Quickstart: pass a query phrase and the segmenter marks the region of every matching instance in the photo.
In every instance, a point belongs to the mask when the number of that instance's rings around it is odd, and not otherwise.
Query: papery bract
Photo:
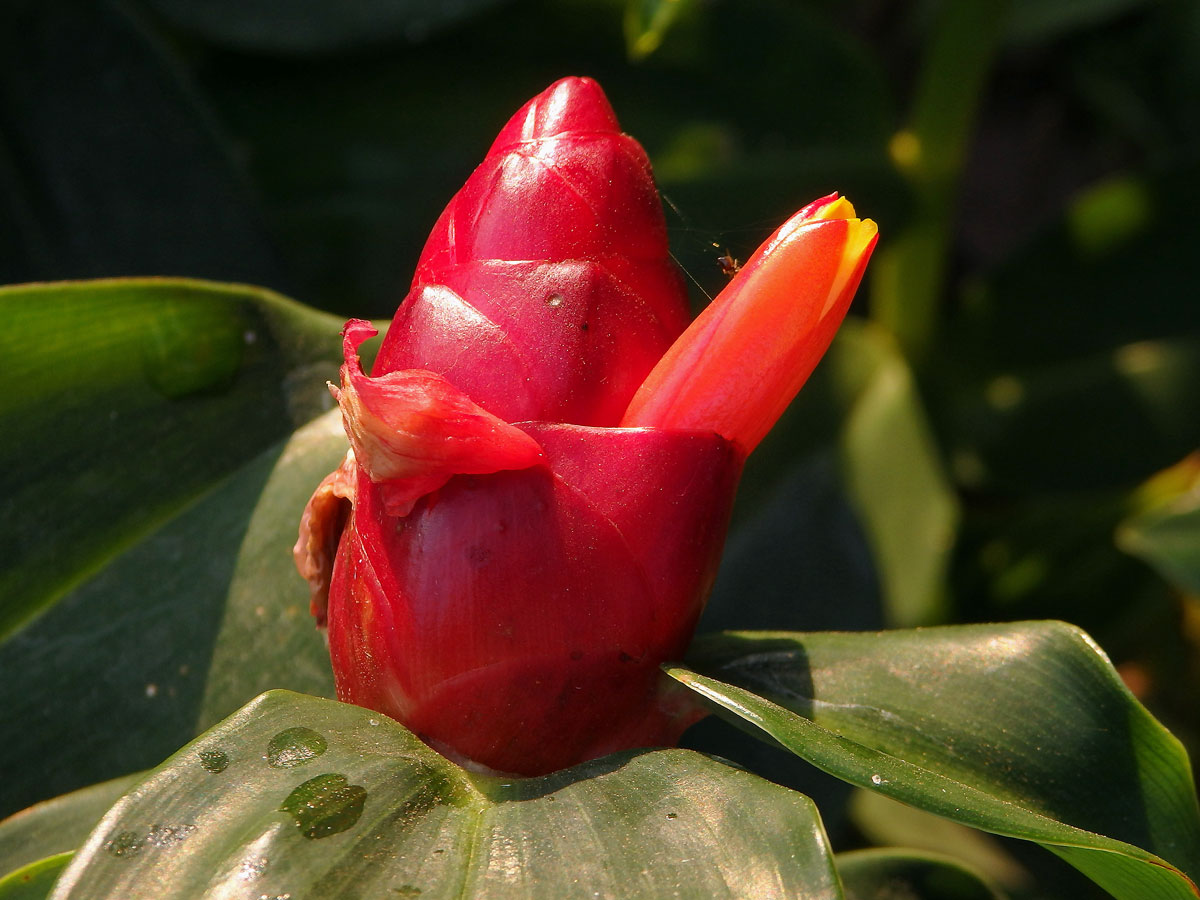
[[[424,250],[411,291],[398,311],[369,378],[355,355],[370,326],[348,322],[339,401],[352,447],[343,465],[322,482],[305,512],[295,559],[313,589],[313,612],[327,629],[339,697],[394,716],[452,757],[508,773],[540,774],[623,748],[672,743],[700,713],[688,695],[671,691],[659,665],[683,654],[712,584],[742,463],[818,361],[845,312],[874,243],[874,225],[834,196],[812,204],[783,226],[686,332],[682,284],[669,260],[664,223],[644,152],[618,125],[598,86],[586,79],[564,79],[528,103],[504,128],[486,158],[441,216]]]

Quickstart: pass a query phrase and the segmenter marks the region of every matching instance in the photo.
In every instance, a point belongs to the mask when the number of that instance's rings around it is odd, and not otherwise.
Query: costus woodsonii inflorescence
[[[450,756],[508,774],[538,775],[621,749],[671,744],[702,714],[688,698],[670,688],[659,666],[683,655],[712,585],[742,464],[808,377],[846,313],[876,240],[876,227],[835,194],[809,204],[784,223],[738,270],[721,294],[689,325],[684,285],[669,255],[664,217],[645,152],[620,127],[598,84],[584,77],[559,81],[518,110],[436,223],[369,376],[360,366],[356,350],[375,330],[361,319],[346,323],[339,401],[351,447],[343,463],[320,484],[304,513],[295,559],[312,588],[312,611],[327,633],[339,698],[390,715]]]

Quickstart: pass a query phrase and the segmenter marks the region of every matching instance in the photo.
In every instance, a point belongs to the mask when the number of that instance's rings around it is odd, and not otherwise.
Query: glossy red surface
[[[686,291],[668,253],[665,222],[646,155],[636,141],[620,132],[617,120],[598,85],[586,77],[562,79],[525,105],[507,124],[485,158],[440,216],[421,256],[410,294],[401,304],[376,361],[373,375],[409,368],[428,369],[451,380],[487,410],[509,421],[538,420],[594,425],[616,425],[636,388],[687,323]]]
[[[585,78],[560,80],[517,112],[438,221],[422,256],[412,289],[397,313],[369,378],[354,355],[371,326],[349,322],[339,401],[354,452],[316,491],[304,515],[295,559],[312,588],[314,616],[326,624],[339,698],[392,715],[448,755],[507,773],[535,776],[625,748],[671,744],[702,712],[659,668],[684,654],[714,579],[743,460],[817,362],[845,312],[873,244],[874,224],[859,222],[846,202],[823,197],[781,227],[686,333],[684,291],[667,252],[664,221],[644,152],[620,128],[598,85]]]
[[[377,486],[360,474],[354,516],[340,546],[328,611],[330,647],[341,699],[390,714],[421,734],[496,770],[536,775],[628,746],[671,744],[696,715],[688,708],[674,708],[660,696],[660,664],[684,653],[714,577],[741,463],[733,447],[713,434],[535,425],[525,427],[546,452],[546,465],[481,477],[461,476],[422,500],[405,520],[387,515]]]

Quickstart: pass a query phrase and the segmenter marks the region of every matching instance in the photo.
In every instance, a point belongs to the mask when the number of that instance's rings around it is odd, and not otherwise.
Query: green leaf
[[[652,54],[662,43],[668,32],[677,21],[689,13],[696,5],[695,0],[628,0],[625,11],[624,28],[627,52],[632,60],[640,60]]]
[[[1118,545],[1127,552],[1142,559],[1153,567],[1166,579],[1185,591],[1200,595],[1200,491],[1194,489],[1191,493],[1180,497],[1173,502],[1140,514],[1123,523],[1117,533]]]
[[[281,686],[320,693],[332,690],[327,657],[318,634],[307,625],[307,591],[289,559],[298,519],[311,490],[346,450],[335,416],[284,441],[295,425],[329,403],[324,381],[336,377],[340,322],[265,291],[197,282],[144,280],[26,286],[0,290],[0,350],[21,389],[0,400],[0,423],[4,427],[0,536],[10,551],[0,568],[8,636],[0,646],[0,669],[20,677],[0,679],[0,703],[17,727],[0,746],[0,770],[11,774],[0,787],[0,810],[9,811],[92,782],[147,767],[266,688]]]
[[[123,549],[321,409],[322,375],[336,374],[338,321],[265,290],[192,281],[141,279],[0,287],[0,355],[15,386],[0,399],[0,424],[6,439],[0,450],[0,544],[10,549],[0,570],[0,636],[8,635],[47,609]]]
[[[992,835],[959,824],[896,801],[873,791],[854,789],[848,805],[850,818],[856,829],[871,846],[902,848],[908,851],[951,858],[986,877],[988,881],[1019,896],[1026,896],[1033,885],[1034,875],[1009,851],[1015,844]],[[1055,895],[1053,890],[1047,891],[1040,878],[1038,886],[1043,892]],[[1069,874],[1082,881],[1082,876],[1063,866]]]
[[[102,574],[75,591],[47,615],[0,648],[4,670],[31,673],[27,679],[0,681],[0,702],[14,721],[36,722],[36,727],[14,730],[0,746],[0,769],[23,775],[4,785],[4,801],[15,806],[92,780],[147,767],[266,688],[282,685],[333,695],[327,651],[307,612],[308,591],[295,570],[289,551],[305,501],[322,476],[335,467],[347,448],[336,412],[297,432],[291,440],[262,454],[199,501],[112,562]]]
[[[36,861],[0,879],[0,900],[42,900],[49,895],[57,879],[73,857],[73,852],[67,852]]]
[[[73,851],[81,844],[107,810],[140,779],[141,775],[132,775],[101,783],[37,804],[0,822],[0,874],[12,872],[50,857]]]
[[[847,900],[891,900],[895,898],[910,897],[922,900],[1004,900],[1006,895],[975,872],[947,856],[906,850],[870,849],[838,854],[835,859]]]
[[[946,474],[913,375],[896,346],[878,329],[868,326],[847,335],[846,341],[855,340],[867,373],[845,423],[841,443],[844,477],[872,546],[880,575],[890,624],[904,626],[935,623],[945,617],[945,580],[959,519],[958,500]]]
[[[1197,897],[1194,880],[1200,871],[1200,816],[1191,769],[1182,746],[1129,693],[1094,642],[1077,629],[1059,622],[853,634],[730,633],[700,640],[695,651],[695,671],[676,666],[669,673],[722,709],[825,771],[854,784],[973,827],[1041,843],[1121,900]]]
[[[823,829],[811,800],[691,751],[637,751],[618,754],[542,778],[513,780],[471,774],[450,763],[388,718],[356,707],[285,692],[265,694],[167,761],[106,814],[63,877],[54,896],[164,900],[222,894],[281,896],[519,897],[523,898],[800,896],[836,900],[842,896]],[[320,734],[326,750],[287,765],[270,765],[267,750],[282,732],[300,728]],[[222,753],[228,764],[218,773],[202,764],[204,754]]]
[[[209,40],[234,47],[279,53],[304,54],[329,52],[376,44],[389,39],[402,38],[415,42],[426,38],[431,32],[445,28],[498,4],[501,0],[458,0],[450,4],[442,0],[340,0],[336,4],[319,0],[296,0],[282,5],[271,0],[149,0],[149,5],[170,22]]]

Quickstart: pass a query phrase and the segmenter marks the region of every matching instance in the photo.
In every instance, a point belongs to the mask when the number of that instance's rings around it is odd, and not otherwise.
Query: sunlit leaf
[[[694,656],[695,671],[676,667],[669,672],[722,710],[828,772],[862,787],[976,828],[1037,842],[1057,853],[1120,900],[1197,897],[1193,879],[1200,871],[1200,818],[1191,768],[1182,746],[1130,694],[1094,643],[1078,630],[1055,622],[856,634],[751,633],[716,636],[700,641]]]
[[[0,900],[42,900],[47,897],[54,884],[73,856],[72,852],[67,852],[34,862],[0,878]]]
[[[391,720],[360,708],[284,692],[267,693],[171,758],[109,812],[79,852],[54,893],[57,900],[78,897],[164,900],[249,891],[255,896],[346,896],[574,898],[687,896],[696,898],[790,896],[838,900],[842,895],[820,820],[808,798],[690,751],[637,751],[619,754],[542,778],[504,779],[470,774],[445,760]],[[300,728],[319,733],[326,750],[270,765],[267,752],[272,740]],[[217,753],[225,766],[204,765]]]
[[[1185,591],[1200,597],[1200,477],[1187,490],[1172,500],[1142,512],[1125,521],[1116,532],[1119,547],[1151,564],[1165,579]],[[1194,455],[1175,468],[1179,469],[1188,468],[1194,476],[1200,466],[1200,455]]]
[[[74,851],[84,840],[111,805],[141,779],[137,774],[97,784],[35,805],[0,822],[0,876],[51,857]]]
[[[324,381],[336,377],[340,321],[262,290],[167,279],[38,285],[0,289],[0,350],[19,389],[0,401],[3,445],[0,535],[8,551],[0,567],[6,637],[0,648],[0,699],[14,727],[0,748],[0,771],[11,773],[0,788],[0,811],[13,811],[37,800],[150,765],[267,687],[284,686],[320,693],[332,689],[324,649],[307,616],[307,589],[289,560],[297,519],[312,488],[346,450],[335,419],[284,443],[294,426],[329,404]]]

